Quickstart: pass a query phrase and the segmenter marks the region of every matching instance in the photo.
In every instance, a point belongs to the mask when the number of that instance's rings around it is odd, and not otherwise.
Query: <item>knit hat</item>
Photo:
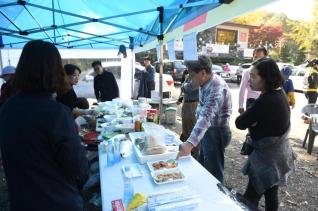
[[[283,67],[281,71],[282,75],[286,76],[288,78],[292,73],[292,71],[290,67],[286,66],[284,67]]]

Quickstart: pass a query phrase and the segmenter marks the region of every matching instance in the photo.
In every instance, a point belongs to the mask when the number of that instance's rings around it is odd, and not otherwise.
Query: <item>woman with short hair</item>
[[[249,181],[247,187],[244,197],[255,209],[257,209],[260,198],[265,195],[265,211],[274,211],[278,209],[279,202],[278,197],[278,187],[282,185],[286,184],[288,175],[294,171],[294,162],[295,158],[291,147],[288,140],[288,136],[290,125],[290,108],[285,94],[281,87],[283,83],[283,79],[276,63],[272,59],[264,58],[256,61],[252,65],[250,82],[253,89],[262,92],[260,96],[254,103],[254,104],[238,117],[235,122],[238,129],[244,130],[248,128],[250,132],[250,139],[246,142],[252,149],[247,161],[242,169],[243,173],[249,177]]]
[[[71,64],[67,64],[63,66],[66,74],[67,90],[66,92],[57,92],[56,100],[62,103],[71,109],[72,113],[75,117],[88,114],[92,111],[89,110],[84,110],[82,109],[87,109],[89,108],[89,104],[86,98],[78,98],[73,88],[73,86],[77,84],[81,73],[81,71],[79,67],[75,65]]]

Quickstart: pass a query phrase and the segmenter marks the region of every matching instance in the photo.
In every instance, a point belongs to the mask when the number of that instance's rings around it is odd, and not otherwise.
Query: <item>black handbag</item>
[[[240,152],[241,155],[249,155],[253,152],[254,148],[253,147],[250,143],[251,143],[251,137],[248,135],[247,135]]]

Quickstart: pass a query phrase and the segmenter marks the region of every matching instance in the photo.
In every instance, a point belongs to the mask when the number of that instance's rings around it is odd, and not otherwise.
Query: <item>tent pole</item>
[[[159,94],[160,98],[159,107],[159,124],[163,123],[162,122],[163,108],[163,81],[162,77],[163,73],[163,38],[164,40],[163,32],[164,32],[163,28],[163,24],[164,8],[162,7],[158,7],[157,9],[159,12],[159,18],[160,34],[158,37],[158,39],[160,47],[160,58],[159,60],[160,64],[159,83]]]
[[[135,50],[131,49],[131,98],[135,97],[134,96],[134,60],[135,54],[134,56],[134,51]]]
[[[52,10],[53,22],[53,26],[55,27],[56,26],[55,23],[55,9],[54,0],[52,0],[52,6],[53,12]],[[56,43],[56,29],[53,30],[54,34],[54,43]]]
[[[2,50],[0,50],[0,69],[2,70],[3,69],[3,65],[2,54]]]
[[[159,94],[160,98],[159,109],[159,122],[161,125],[162,121],[162,115],[164,111],[163,110],[163,77],[162,79],[163,71],[163,41],[161,41],[163,40],[159,41],[160,49],[160,60],[159,58],[160,66],[159,83]]]

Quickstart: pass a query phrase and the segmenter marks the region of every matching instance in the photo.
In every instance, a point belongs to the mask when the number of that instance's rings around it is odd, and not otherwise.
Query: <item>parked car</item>
[[[244,64],[240,64],[239,67],[236,72],[237,78],[237,83],[240,84],[241,82],[242,76],[244,71],[250,68],[252,64],[253,63],[242,63]]]
[[[167,60],[163,60],[163,73],[171,75],[174,81],[178,81],[181,82],[183,73],[186,68],[186,67],[183,60],[172,60],[174,61]],[[154,65],[155,68],[157,73],[159,73],[160,69],[160,64],[159,62],[155,62]]]
[[[222,66],[214,64],[212,66],[212,72],[222,77],[224,80],[229,81],[231,80],[231,70],[227,71],[224,71],[224,67],[223,69]]]
[[[306,64],[302,65],[300,65],[293,68],[292,70],[293,70],[292,74],[289,78],[293,81],[294,88],[296,92],[302,92],[306,91],[306,90],[308,86],[308,80],[307,80],[309,73],[306,68],[305,66]]]
[[[219,75],[221,74],[222,71],[223,73],[223,68],[219,65],[213,64],[211,69],[213,73],[215,73]]]
[[[242,75],[242,73],[240,69],[240,66],[232,65],[230,65],[230,69],[231,81],[233,82],[237,82],[235,83],[240,84],[241,79]]]
[[[291,68],[292,69],[294,69],[295,68],[293,64],[289,63],[287,63],[277,62],[277,64],[280,70],[282,70],[282,68],[287,66]]]

